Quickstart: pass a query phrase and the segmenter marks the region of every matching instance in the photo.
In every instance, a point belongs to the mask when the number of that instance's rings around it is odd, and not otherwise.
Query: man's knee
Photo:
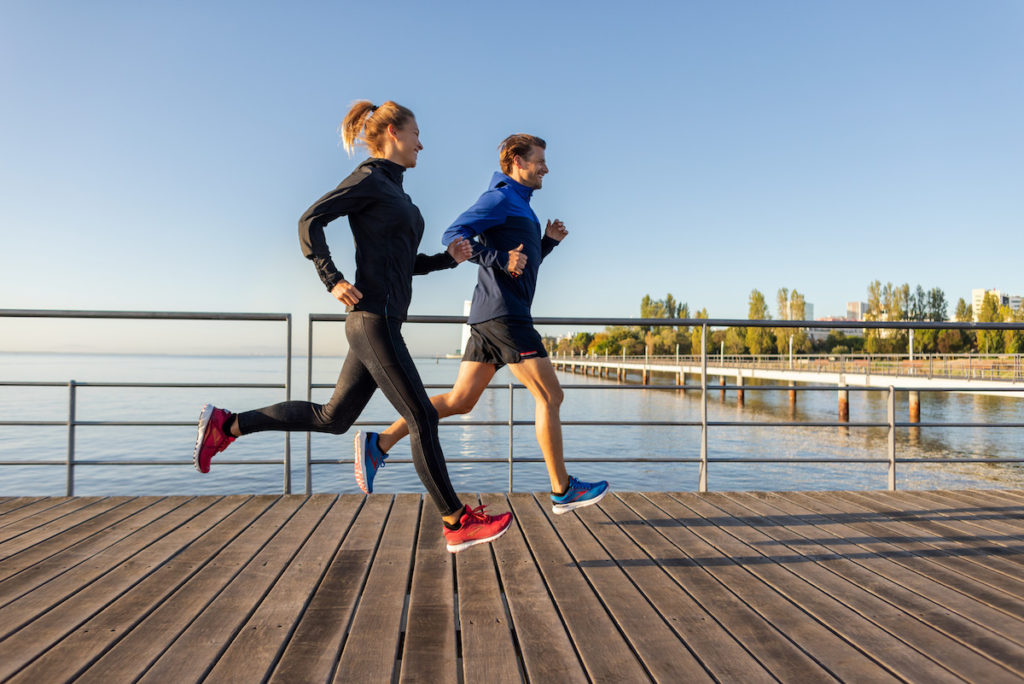
[[[539,387],[535,394],[536,401],[540,404],[549,408],[555,409],[559,408],[564,398],[564,392],[558,384],[551,386],[543,386]]]

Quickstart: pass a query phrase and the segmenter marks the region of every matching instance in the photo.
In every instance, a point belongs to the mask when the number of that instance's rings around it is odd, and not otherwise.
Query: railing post
[[[888,480],[888,489],[893,492],[896,488],[895,439],[895,393],[894,388],[891,384],[888,389],[887,409],[888,419],[888,457],[889,461]]]
[[[509,444],[508,459],[509,471],[508,492],[511,493],[513,489],[514,439],[514,385],[511,381],[508,386],[509,390],[509,416],[508,420],[509,432]]]
[[[312,402],[312,389],[313,329],[313,320],[311,314],[308,319],[307,332],[307,345],[306,402]],[[311,444],[311,433],[307,431],[306,438],[305,469],[305,494],[308,496],[312,494]]]
[[[287,323],[286,340],[286,367],[285,390],[285,401],[290,401],[291,395],[292,353],[292,320],[289,313],[286,319]],[[284,459],[284,480],[283,487],[285,495],[291,494],[291,465],[290,432],[285,431]]]
[[[68,440],[66,475],[66,495],[70,497],[74,495],[74,480],[75,446],[76,406],[76,381],[72,379],[68,382],[69,390]]]
[[[701,376],[701,433],[699,479],[698,492],[707,492],[708,482],[708,463],[707,440],[708,424],[707,415],[707,396],[708,392],[707,371],[707,343],[708,325],[704,322],[701,329],[701,361],[702,365]]]

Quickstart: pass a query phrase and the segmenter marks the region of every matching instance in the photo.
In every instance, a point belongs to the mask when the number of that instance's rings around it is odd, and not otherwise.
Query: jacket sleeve
[[[442,243],[446,246],[458,238],[471,240],[473,251],[470,261],[487,268],[495,266],[507,271],[509,256],[507,252],[497,250],[479,243],[475,238],[489,229],[504,223],[507,217],[506,197],[499,190],[489,190],[480,197],[475,204],[461,214],[442,236]]]
[[[431,255],[417,253],[414,264],[413,275],[421,275],[440,270],[453,268],[456,267],[458,262],[446,251]]]
[[[344,278],[333,262],[324,234],[324,227],[336,218],[362,210],[371,200],[369,185],[373,182],[368,176],[360,176],[354,179],[352,175],[332,191],[317,200],[301,217],[298,224],[299,240],[303,255],[313,262],[319,277],[329,291]]]
[[[560,244],[558,241],[545,235],[541,241],[541,257],[542,261],[554,248]]]

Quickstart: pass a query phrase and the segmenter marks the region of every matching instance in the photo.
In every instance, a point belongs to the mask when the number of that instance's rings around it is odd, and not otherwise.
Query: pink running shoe
[[[485,504],[471,509],[467,504],[460,519],[461,527],[456,530],[450,530],[445,526],[443,532],[447,545],[447,550],[452,553],[457,553],[474,545],[493,541],[503,535],[509,527],[512,520],[512,512],[506,512],[496,516],[491,516],[484,513]]]
[[[193,456],[193,464],[200,473],[209,473],[212,456],[227,448],[236,438],[223,432],[224,423],[233,415],[225,410],[207,403],[202,410],[198,426],[198,434]]]

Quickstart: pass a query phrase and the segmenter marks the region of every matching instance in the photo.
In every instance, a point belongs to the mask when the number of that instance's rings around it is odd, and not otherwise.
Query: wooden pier
[[[826,682],[1024,682],[1024,490],[953,491],[749,493],[615,493],[596,506],[563,516],[552,515],[544,496],[523,493],[472,495],[496,511],[511,507],[517,519],[503,539],[452,556],[444,550],[438,513],[418,495],[0,498],[0,682],[378,682],[405,681],[444,682]]]

